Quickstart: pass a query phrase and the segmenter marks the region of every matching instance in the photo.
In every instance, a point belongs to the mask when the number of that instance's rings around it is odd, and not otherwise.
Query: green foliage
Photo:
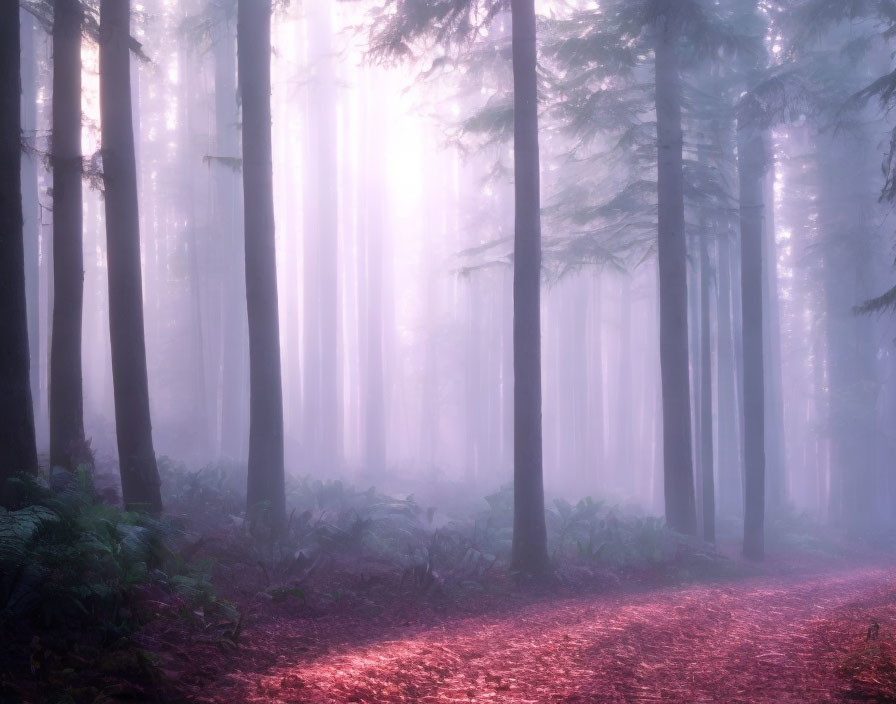
[[[151,571],[162,564],[165,528],[160,522],[141,514],[123,511],[97,501],[87,470],[79,470],[70,486],[59,494],[54,494],[30,477],[19,478],[20,493],[29,503],[16,510],[0,510],[0,630],[10,629],[23,622],[39,621],[47,628],[71,626],[73,622],[83,622],[105,630],[112,636],[127,630],[130,625],[127,598],[137,586],[150,580]]]
[[[171,549],[177,534],[171,525],[150,516],[103,503],[96,494],[89,470],[81,469],[68,479],[63,490],[55,493],[37,479],[24,475],[16,480],[19,506],[9,510],[0,508],[0,633],[29,631],[76,630],[83,636],[108,643],[140,626],[141,615],[135,607],[145,589],[154,589],[178,596],[186,609],[213,608],[228,616],[235,615],[229,607],[216,599],[210,580],[210,570],[207,564],[192,565]]]

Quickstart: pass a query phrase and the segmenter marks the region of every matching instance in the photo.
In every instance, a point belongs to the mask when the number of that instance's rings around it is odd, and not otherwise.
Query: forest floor
[[[896,568],[877,565],[823,566],[709,584],[578,593],[534,586],[512,588],[474,603],[434,609],[429,602],[396,598],[318,613],[297,601],[256,605],[243,627],[236,647],[226,650],[160,627],[144,636],[144,646],[162,654],[161,670],[175,687],[168,698],[203,703],[244,702],[288,703],[383,702],[816,702],[857,701],[896,702]]]

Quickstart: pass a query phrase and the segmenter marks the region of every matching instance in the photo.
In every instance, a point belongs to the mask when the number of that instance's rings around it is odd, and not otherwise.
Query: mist
[[[740,579],[792,579],[791,618],[809,625],[805,605],[820,588],[845,609],[890,578],[896,517],[896,335],[892,207],[896,198],[892,3],[740,0],[507,0],[25,0],[3,18],[6,90],[0,201],[0,318],[9,334],[0,353],[0,518],[32,541],[46,510],[70,517],[97,505],[148,532],[170,524],[160,543],[188,551],[168,577],[205,555],[211,562],[196,593],[220,594],[234,647],[259,594],[333,616],[344,588],[359,600],[345,609],[390,608],[403,593],[432,625],[435,600],[476,601],[476,618],[508,606],[548,610],[543,593],[500,591],[529,578],[564,598],[645,584],[671,603],[716,601],[714,579],[733,579],[745,624],[766,606],[761,586]],[[400,674],[377,672],[358,701],[417,701],[413,692],[370,694]],[[600,601],[604,621],[637,622],[639,611]],[[318,682],[341,683],[342,671],[314,655]],[[865,617],[840,610],[829,619],[862,633]],[[650,680],[675,702],[720,690],[666,691]],[[891,625],[876,601],[874,640]],[[693,581],[703,585],[670,597],[662,588]]]

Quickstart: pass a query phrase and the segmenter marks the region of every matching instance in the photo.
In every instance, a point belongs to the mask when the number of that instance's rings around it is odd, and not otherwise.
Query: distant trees
[[[541,282],[540,163],[539,155],[536,26],[534,0],[511,0],[514,101],[514,173],[515,197],[514,274],[514,519],[512,561],[515,567],[530,573],[543,572],[547,566],[547,550],[543,487],[540,290]]]
[[[7,505],[13,495],[7,480],[17,472],[37,472],[37,460],[29,368],[29,350],[25,286],[21,175],[21,129],[20,28],[18,2],[0,3],[0,125],[0,330],[0,451],[0,505]]]
[[[53,303],[49,389],[50,433],[50,464],[72,470],[91,459],[84,434],[81,347],[83,296],[83,283],[81,113],[81,40],[83,9],[80,0],[53,0],[53,74],[51,163],[53,171]]]
[[[342,437],[341,378],[338,352],[340,348],[338,250],[338,159],[337,82],[333,64],[333,0],[317,0],[304,6],[308,21],[308,51],[311,73],[308,83],[306,146],[303,251],[303,327],[304,355],[302,388],[303,412],[304,458],[310,469],[331,471],[342,464]]]
[[[130,0],[101,0],[99,35],[100,99],[103,174],[106,219],[110,333],[116,429],[123,498],[126,506],[145,508],[152,512],[162,511],[160,483],[152,437],[145,347],[137,183],[130,76]]]
[[[266,510],[274,526],[285,520],[283,412],[282,401],[274,218],[270,64],[271,60],[271,0],[239,0],[237,25],[238,71],[242,110],[242,130],[246,289],[249,329],[250,399],[247,505],[250,511]]]

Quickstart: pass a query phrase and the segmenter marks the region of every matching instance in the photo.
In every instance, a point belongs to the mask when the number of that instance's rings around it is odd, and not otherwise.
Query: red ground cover
[[[170,652],[169,674],[179,681],[180,694],[195,702],[273,702],[314,704],[336,702],[408,702],[421,703],[474,702],[769,702],[896,701],[896,568],[862,568],[813,576],[764,577],[723,584],[660,589],[641,593],[549,599],[543,596],[521,599],[490,614],[465,617],[415,613],[412,606],[372,617],[359,614],[315,618],[283,611],[261,614],[245,628],[238,651],[215,656],[187,642]],[[878,622],[878,638],[868,641],[868,627]]]

